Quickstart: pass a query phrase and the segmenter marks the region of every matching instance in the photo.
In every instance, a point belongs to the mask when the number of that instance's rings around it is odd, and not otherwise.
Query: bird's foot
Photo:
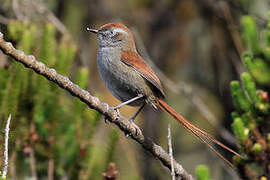
[[[112,108],[116,111],[117,115],[116,119],[118,120],[119,119],[122,117],[120,113],[120,107],[118,106],[113,106]],[[108,118],[106,115],[104,118],[104,121],[107,125]]]
[[[120,107],[118,106],[114,106],[113,108],[117,113],[117,119],[120,119],[121,117],[120,111]]]
[[[136,116],[135,116],[130,119],[129,120],[129,127],[135,129],[135,134],[138,135],[139,133],[143,133],[142,132],[138,126],[134,123],[134,120]],[[113,108],[117,113],[117,119],[120,119],[122,117],[120,113],[120,107],[122,106],[114,106]],[[125,136],[128,137],[129,135],[129,133],[125,132]],[[105,116],[104,120],[106,124],[107,122],[107,118]]]
[[[107,125],[108,121],[108,118],[105,114],[104,119],[104,121]]]

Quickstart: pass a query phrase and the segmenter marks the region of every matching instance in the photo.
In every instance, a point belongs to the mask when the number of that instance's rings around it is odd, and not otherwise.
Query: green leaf
[[[56,43],[55,40],[55,30],[53,25],[51,24],[47,24],[45,27],[44,31],[42,36],[41,45],[40,59],[45,63],[51,66],[52,65],[54,65],[56,59],[55,56]]]
[[[244,115],[243,113],[241,117],[243,124],[244,122],[244,126],[247,127],[248,127],[251,121],[251,117],[250,116],[248,113],[244,113]]]
[[[76,75],[76,81],[75,79],[76,84],[78,84],[81,88],[85,89],[87,88],[87,84],[89,77],[89,71],[87,67],[81,67]]]
[[[247,139],[249,134],[249,130],[246,128],[245,127],[243,122],[241,118],[235,118],[232,124],[232,129],[238,140],[242,143],[244,143]]]
[[[244,39],[248,47],[251,49],[254,54],[258,54],[260,51],[259,38],[257,27],[254,18],[250,16],[243,16],[240,21],[241,21],[241,23],[243,30]]]
[[[247,92],[248,97],[250,101],[250,102],[255,103],[257,102],[258,98],[257,94],[256,93],[256,86],[254,82],[252,80],[251,75],[250,77],[249,73],[246,72],[242,74],[242,79],[245,91]]]
[[[246,111],[250,110],[251,106],[250,102],[247,99],[242,89],[241,88],[239,81],[232,81],[231,84],[231,89],[234,105],[237,109]]]
[[[258,83],[268,85],[270,82],[270,66],[263,60],[259,58],[255,58],[253,64],[253,68],[250,69],[252,70],[250,70],[253,76],[256,80]]]

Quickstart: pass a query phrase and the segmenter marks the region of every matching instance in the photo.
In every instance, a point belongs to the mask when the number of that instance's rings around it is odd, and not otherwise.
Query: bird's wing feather
[[[166,97],[165,96],[161,83],[159,79],[155,73],[147,63],[143,60],[141,56],[138,55],[138,53],[130,51],[124,51],[122,54],[121,58],[122,62],[129,66],[133,68],[144,78],[157,90],[157,94],[162,98]]]

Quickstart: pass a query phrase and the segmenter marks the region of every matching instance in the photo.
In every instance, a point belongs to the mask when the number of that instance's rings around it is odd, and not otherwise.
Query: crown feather
[[[125,26],[125,25],[117,23],[109,23],[107,24],[106,24],[100,27],[100,30],[114,28],[118,28],[122,29],[127,32],[130,33],[132,32]]]

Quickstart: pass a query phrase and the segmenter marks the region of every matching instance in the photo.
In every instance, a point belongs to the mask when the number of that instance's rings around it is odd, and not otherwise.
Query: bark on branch
[[[11,43],[5,41],[2,33],[0,31],[0,48],[4,54],[11,56],[14,60],[23,64],[24,66],[33,70],[38,74],[45,77],[50,81],[56,83],[58,86],[67,91],[73,96],[77,97],[91,108],[96,110],[100,113],[104,115],[110,122],[116,124],[124,133],[129,134],[131,138],[138,142],[143,148],[149,152],[155,157],[159,159],[164,166],[171,170],[171,166],[170,157],[168,153],[164,149],[153,142],[150,138],[146,136],[141,132],[136,132],[136,128],[131,124],[130,124],[128,120],[124,118],[117,118],[117,114],[115,110],[106,103],[100,101],[97,97],[93,96],[87,91],[82,89],[77,85],[73,83],[66,77],[59,74],[53,69],[48,67],[41,62],[37,61],[33,55],[27,55],[22,51],[15,49]],[[190,180],[193,179],[191,175],[175,160],[173,160],[174,169],[176,176],[180,179]]]

